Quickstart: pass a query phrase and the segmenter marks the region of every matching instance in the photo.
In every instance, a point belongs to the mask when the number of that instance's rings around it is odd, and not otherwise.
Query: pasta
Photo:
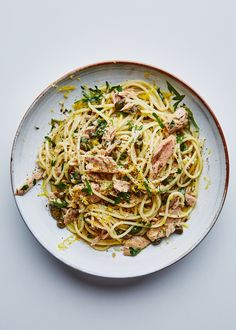
[[[203,166],[201,151],[203,143],[199,138],[199,129],[191,111],[186,105],[181,103],[184,97],[167,81],[168,90],[162,90],[153,83],[140,80],[123,81],[115,87],[107,83],[99,87],[90,88],[82,85],[83,98],[75,102],[62,120],[51,119],[51,133],[46,136],[38,155],[37,162],[39,169],[16,193],[20,195],[24,193],[39,180],[43,178],[42,185],[43,195],[47,197],[51,213],[60,228],[65,227],[97,250],[105,250],[114,245],[124,245],[124,254],[134,256],[151,243],[157,245],[164,238],[174,233],[181,234],[188,218],[197,200],[199,180]]]

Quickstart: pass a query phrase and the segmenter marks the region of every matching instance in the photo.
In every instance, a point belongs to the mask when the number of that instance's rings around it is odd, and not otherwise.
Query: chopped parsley
[[[56,162],[56,160],[51,160],[51,165],[52,167],[55,166]]]
[[[152,197],[152,193],[151,189],[148,184],[147,181],[144,181],[144,186],[147,191],[149,197]]]
[[[81,190],[86,193],[86,194],[91,196],[92,194],[93,196],[93,191],[89,181],[86,179],[85,180],[86,186]]]
[[[183,187],[178,190],[178,191],[184,195],[185,195],[186,190],[187,189]]]
[[[135,226],[131,229],[130,233],[132,234],[136,234],[140,232],[142,228],[143,227],[138,226]]]
[[[103,93],[96,85],[95,88],[89,88],[85,86],[81,86],[83,98],[82,99],[83,102],[96,102],[100,101],[103,96]]]
[[[130,247],[129,249],[131,257],[132,256],[136,256],[141,250],[142,249]]]
[[[170,92],[171,93],[175,95],[173,98],[173,101],[176,101],[173,105],[174,110],[176,110],[176,109],[181,101],[184,99],[185,95],[181,95],[167,80],[167,85],[168,89]]]
[[[157,90],[157,92],[161,99],[164,104],[165,104],[164,99],[164,97],[161,91],[160,86]]]
[[[164,128],[164,123],[163,122],[160,118],[156,113],[152,113],[152,114],[155,118],[161,128]]]
[[[127,124],[128,126],[128,130],[131,131],[132,130],[134,126],[132,122],[130,120]]]
[[[190,122],[190,125],[191,123],[197,133],[199,132],[199,127],[196,122],[193,115],[192,111],[184,104],[185,105],[183,105],[185,109],[188,113],[188,117]]]
[[[182,169],[178,168],[177,173],[178,174],[182,173]]]
[[[93,137],[96,137],[101,138],[103,135],[105,131],[105,129],[107,126],[107,122],[104,120],[99,118],[97,121],[98,124],[95,132],[93,133],[91,133],[92,138]]]
[[[37,182],[37,180],[35,178],[33,181],[33,185],[35,186]]]
[[[114,199],[115,204],[119,204],[122,200],[128,203],[130,203],[130,199],[131,195],[129,192],[119,192],[117,196],[115,197],[115,201]]]
[[[80,140],[83,147],[86,151],[93,149],[92,148],[92,147],[89,142],[89,139],[84,137],[81,137],[81,140]]]
[[[61,182],[55,185],[55,186],[61,190],[65,190],[67,186],[65,183]]]
[[[187,148],[187,147],[185,143],[181,143],[180,145],[180,149],[182,152],[188,149]]]
[[[56,144],[49,136],[45,136],[45,138],[48,142],[52,144],[52,147],[55,147],[56,145]]]
[[[39,127],[35,126],[33,127],[37,130],[39,130]]]
[[[63,200],[64,201],[58,200],[56,201],[52,201],[50,204],[55,207],[58,208],[64,208],[68,206],[68,203],[67,202]]]
[[[184,134],[177,133],[176,138],[177,143],[182,143],[183,139],[185,138]]]
[[[114,91],[121,92],[123,90],[121,86],[120,85],[110,86],[110,85],[106,80],[106,92],[110,92]]]
[[[127,152],[123,152],[120,156],[120,160],[125,160],[127,157]]]

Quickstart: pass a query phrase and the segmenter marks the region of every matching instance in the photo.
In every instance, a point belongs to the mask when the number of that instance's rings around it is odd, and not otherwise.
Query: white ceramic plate
[[[200,127],[200,135],[207,139],[203,153],[204,161],[204,168],[200,183],[199,199],[188,223],[190,227],[181,235],[173,235],[168,240],[164,241],[158,246],[150,246],[135,257],[124,257],[121,252],[116,252],[116,257],[112,258],[113,248],[107,252],[97,252],[81,241],[76,241],[66,249],[62,250],[58,248],[58,244],[71,235],[66,229],[58,229],[54,221],[47,210],[45,198],[38,197],[41,188],[37,185],[22,197],[16,196],[16,203],[25,222],[32,233],[43,246],[56,257],[71,267],[88,273],[105,277],[121,278],[138,276],[154,272],[164,268],[182,258],[196,247],[207,234],[215,223],[223,205],[227,190],[229,173],[229,164],[226,143],[218,121],[209,107],[196,92],[177,78],[159,69],[147,65],[127,62],[106,62],[85,67],[69,73],[44,90],[31,105],[24,117],[16,134],[12,152],[11,170],[12,184],[13,191],[23,183],[25,179],[34,169],[36,156],[44,137],[49,132],[49,123],[52,117],[60,117],[59,103],[62,99],[68,108],[81,94],[80,84],[87,84],[91,86],[98,85],[107,81],[115,85],[120,82],[129,79],[155,80],[158,86],[165,88],[167,80],[182,93],[186,95],[185,102],[193,111],[196,120]],[[62,94],[58,93],[55,87],[69,84],[79,87],[70,94],[68,99],[64,100]],[[36,131],[35,126],[41,128]]]

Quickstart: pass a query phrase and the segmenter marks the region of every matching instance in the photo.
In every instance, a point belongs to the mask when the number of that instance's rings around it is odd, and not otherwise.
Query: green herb
[[[175,178],[171,175],[169,176],[165,179],[164,179],[162,183],[165,185],[167,185]]]
[[[55,128],[56,126],[57,125],[58,125],[64,121],[60,120],[54,119],[52,117],[51,122],[51,130]]]
[[[143,227],[138,226],[134,226],[130,232],[132,234],[136,234],[140,232],[142,228]]]
[[[35,186],[37,182],[37,180],[35,178],[33,181],[33,185]]]
[[[144,181],[144,184],[145,188],[147,191],[149,197],[152,197],[152,193],[151,189],[146,181]]]
[[[49,203],[55,207],[60,208],[64,208],[68,206],[68,203],[67,202],[63,200],[64,201],[58,200],[60,201],[51,201],[53,202]]]
[[[188,149],[187,148],[187,147],[185,143],[181,143],[180,145],[180,149],[182,152]]]
[[[93,137],[96,137],[101,138],[103,135],[105,131],[106,126],[107,128],[107,123],[106,121],[102,119],[98,119],[97,122],[98,124],[95,132],[93,133],[91,133],[92,138]]]
[[[85,187],[81,190],[86,193],[88,195],[93,195],[93,191],[91,186],[88,180],[86,179],[85,178],[86,187]]]
[[[48,136],[45,136],[45,139],[52,144],[52,147],[55,147],[56,145],[54,141]]]
[[[114,202],[116,203],[114,204],[119,204],[122,200],[128,203],[130,203],[130,198],[131,196],[129,192],[119,192],[117,196],[116,195]]]
[[[152,113],[152,114],[155,118],[161,128],[164,128],[164,125],[162,121],[159,116],[155,113]]]
[[[165,104],[164,99],[164,97],[161,91],[160,86],[157,90],[157,92],[161,99],[164,104]]]
[[[79,173],[77,172],[79,171],[75,171],[71,173],[72,178],[77,181],[79,182],[83,182],[81,180],[81,177]]]
[[[184,134],[177,133],[176,138],[177,143],[182,143],[183,139],[185,138]]]
[[[93,88],[89,88],[85,86],[81,86],[83,98],[82,99],[83,102],[96,102],[100,101],[103,95],[103,93],[96,85],[94,89]]]
[[[114,86],[110,86],[110,85],[106,80],[106,92],[110,92],[114,91],[121,92],[123,90],[121,86],[119,85]]]
[[[135,130],[141,131],[143,129],[143,125],[139,126],[136,125],[134,126]]]
[[[65,190],[67,186],[65,183],[61,182],[55,185],[55,186],[61,190]]]
[[[187,189],[183,187],[178,190],[178,191],[184,195],[185,195],[186,190]]]
[[[178,174],[182,173],[182,169],[178,168],[177,173]]]
[[[51,160],[51,165],[52,167],[55,166],[56,162],[56,160]]]
[[[129,249],[131,257],[132,256],[136,256],[141,250],[142,249],[130,247]]]
[[[120,229],[115,229],[115,230],[118,236],[119,235],[120,235],[124,232]]]
[[[127,124],[129,128],[128,129],[130,132],[132,130],[134,126],[132,122],[130,120]]]
[[[198,133],[199,131],[199,127],[196,122],[193,115],[192,111],[184,104],[185,105],[183,105],[185,109],[188,113],[189,120],[190,122],[194,127],[196,132]]]
[[[27,184],[26,184],[22,186],[21,190],[25,191],[29,189],[29,185]]]
[[[39,130],[39,127],[35,126],[33,127],[37,130]]]
[[[176,110],[176,109],[181,101],[184,99],[185,95],[181,95],[167,80],[168,91],[169,89],[170,93],[174,94],[175,96],[173,97],[173,101],[176,101],[173,105],[174,110]]]
[[[85,138],[86,137],[81,137],[81,140],[80,140],[83,147],[83,148],[87,151],[92,149],[92,147],[89,142],[89,139]]]

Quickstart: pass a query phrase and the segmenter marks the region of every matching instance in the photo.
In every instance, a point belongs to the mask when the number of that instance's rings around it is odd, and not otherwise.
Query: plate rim
[[[197,247],[206,237],[210,232],[215,224],[222,210],[227,194],[229,184],[230,166],[228,149],[225,137],[221,126],[214,112],[205,100],[190,86],[186,82],[175,75],[167,71],[156,66],[135,61],[117,60],[111,60],[109,61],[103,61],[90,64],[79,67],[62,75],[62,76],[50,84],[38,95],[27,109],[20,122],[16,131],[12,146],[10,158],[10,175],[11,187],[15,202],[20,215],[27,228],[44,249],[56,258],[68,266],[78,271],[78,270],[88,274],[106,278],[133,278],[155,273],[169,267],[185,257]],[[14,192],[13,181],[13,167],[14,153],[16,146],[17,140],[24,122],[28,115],[32,110],[36,103],[55,85],[72,75],[76,75],[81,71],[101,66],[112,65],[114,64],[123,65],[132,65],[145,68],[148,70],[153,70],[159,73],[167,75],[170,78],[176,81],[182,85],[198,99],[202,102],[214,121],[218,130],[224,148],[225,164],[225,180],[224,189],[220,204],[212,220],[210,225],[199,239],[188,249],[178,257],[171,261],[166,265],[156,270],[148,271],[142,271],[135,274],[120,274],[108,275],[101,273],[84,269],[69,262],[63,257],[58,255],[53,251],[42,243],[38,237],[34,235],[22,213],[19,206]]]

